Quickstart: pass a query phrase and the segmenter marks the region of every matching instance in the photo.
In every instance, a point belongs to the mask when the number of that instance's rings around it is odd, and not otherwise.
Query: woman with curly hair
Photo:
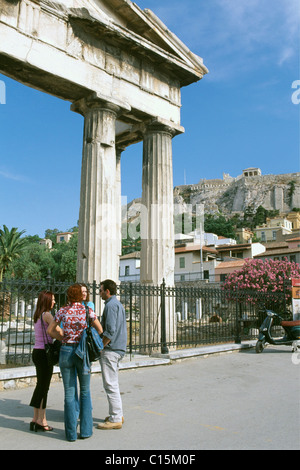
[[[87,326],[86,319],[86,307],[82,305],[83,299],[81,284],[74,284],[67,290],[68,305],[62,308],[58,311],[48,329],[48,333],[52,336],[57,326],[62,324],[64,335],[60,352],[60,357],[59,364],[61,371],[64,387],[64,416],[66,437],[68,441],[75,441],[77,438],[77,421],[80,416],[80,438],[87,438],[91,436],[93,431],[92,408],[90,389],[90,374],[84,374],[83,362],[75,353],[84,330]],[[101,325],[94,312],[89,307],[89,316],[93,326],[100,335],[103,331]],[[80,391],[79,404],[77,397],[77,378],[78,376],[80,387]]]

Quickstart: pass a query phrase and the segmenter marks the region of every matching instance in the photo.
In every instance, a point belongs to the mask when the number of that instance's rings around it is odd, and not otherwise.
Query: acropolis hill
[[[190,204],[194,206],[197,204],[204,204],[206,214],[220,212],[227,214],[243,213],[248,208],[256,209],[261,206],[268,210],[279,210],[280,213],[287,213],[296,208],[300,208],[300,173],[292,173],[276,175],[262,175],[260,168],[247,168],[240,176],[232,177],[224,172],[223,179],[201,179],[198,184],[180,186],[174,187],[174,203],[180,205],[185,205]]]

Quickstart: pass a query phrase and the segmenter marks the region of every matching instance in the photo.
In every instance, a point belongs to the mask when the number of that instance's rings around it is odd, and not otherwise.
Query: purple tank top
[[[46,333],[48,326],[48,324],[41,319],[44,314],[42,314],[40,318],[38,320],[34,325],[35,335],[35,342],[34,349],[45,349],[45,342],[47,345],[47,340],[48,338],[48,343],[52,344],[53,343],[53,339]],[[43,321],[43,325],[42,326],[42,321]]]

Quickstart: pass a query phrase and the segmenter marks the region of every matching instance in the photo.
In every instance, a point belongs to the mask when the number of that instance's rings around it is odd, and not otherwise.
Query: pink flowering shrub
[[[284,292],[284,283],[285,285],[285,291],[287,295],[286,299],[290,303],[291,295],[291,283],[287,281],[291,278],[300,278],[300,265],[297,263],[288,261],[287,258],[284,260],[256,260],[248,259],[242,268],[230,274],[224,283],[223,288],[228,294],[227,298],[232,298],[232,294],[239,291],[255,291],[263,293],[269,293]],[[249,294],[248,300],[251,300],[251,295]]]

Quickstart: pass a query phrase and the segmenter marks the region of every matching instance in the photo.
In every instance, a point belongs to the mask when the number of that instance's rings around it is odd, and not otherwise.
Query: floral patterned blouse
[[[64,332],[64,337],[61,344],[73,343],[77,344],[80,342],[81,336],[84,330],[87,326],[86,319],[86,307],[79,302],[74,303],[61,308],[55,315],[54,319],[57,323],[61,323],[62,328]],[[97,318],[96,315],[90,307],[89,309],[89,318],[93,321]]]

